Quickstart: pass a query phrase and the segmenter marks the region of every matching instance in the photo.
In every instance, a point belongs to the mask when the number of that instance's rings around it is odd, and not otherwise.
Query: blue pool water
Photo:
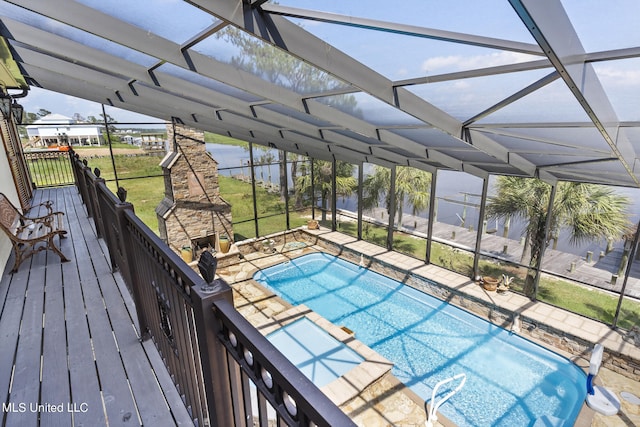
[[[573,426],[586,395],[586,376],[582,370],[566,359],[529,341],[444,302],[386,277],[338,258],[324,254],[311,254],[257,272],[253,278],[294,305],[304,304],[337,325],[344,325],[355,332],[358,339],[394,363],[393,373],[424,400],[430,399],[432,387],[438,382],[462,372],[466,373],[467,381],[463,389],[439,408],[441,412],[460,426],[499,426],[510,427],[539,425]],[[448,391],[441,388],[442,395]]]
[[[268,335],[267,339],[276,347],[318,387],[324,386],[359,365],[364,359],[354,351],[330,335],[325,331],[307,318],[302,318],[283,327]]]

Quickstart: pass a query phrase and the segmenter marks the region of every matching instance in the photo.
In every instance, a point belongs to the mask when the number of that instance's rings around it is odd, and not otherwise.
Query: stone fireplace
[[[198,249],[214,248],[219,251],[219,237],[225,235],[233,242],[231,205],[219,195],[218,164],[207,151],[204,141],[204,132],[181,125],[167,125],[168,140],[173,148],[164,158],[161,163],[164,175],[165,197],[156,209],[161,238],[174,250],[179,253],[183,247],[191,247],[195,251],[194,256],[198,255]]]

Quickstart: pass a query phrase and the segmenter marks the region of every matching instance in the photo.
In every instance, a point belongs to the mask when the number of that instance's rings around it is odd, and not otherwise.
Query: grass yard
[[[248,143],[244,141],[229,137],[208,132],[205,131],[205,142],[219,144],[221,144],[248,147]]]
[[[162,175],[162,169],[159,165],[163,157],[155,156],[132,156],[115,154],[114,157],[118,178],[120,180],[124,180],[136,177],[144,177],[158,175]],[[103,157],[87,158],[88,165],[92,170],[97,167],[101,172],[101,177],[107,180],[115,179],[112,162],[110,156]],[[83,158],[82,152],[79,152],[80,157]]]
[[[153,156],[128,156],[116,155],[114,157],[118,173],[119,185],[127,190],[127,200],[133,204],[136,213],[154,232],[158,233],[158,227],[155,209],[164,196],[164,181],[162,175],[162,170],[159,165],[161,158]],[[232,215],[236,240],[242,240],[255,237],[255,226],[253,220],[254,211],[251,184],[228,177],[219,176],[220,194],[232,207]],[[259,220],[259,235],[265,235],[285,230],[286,226],[285,209],[284,202],[280,201],[278,196],[269,193],[264,189],[258,186],[256,190],[256,197],[258,208],[258,217],[264,217]],[[117,189],[114,179],[113,169],[110,157],[88,158],[88,166],[92,169],[98,167],[101,171],[101,177],[108,181],[107,185],[114,193]],[[307,223],[303,213],[290,212],[290,226],[294,228]]]
[[[253,221],[254,209],[251,184],[220,175],[219,179],[221,196],[232,205],[232,212],[234,227],[234,233],[237,241],[255,237],[255,226]],[[260,235],[266,235],[285,230],[286,226],[285,206],[284,202],[280,201],[279,196],[269,193],[262,187],[256,186],[256,203],[258,207],[257,214],[259,218],[258,225]],[[305,216],[306,212],[298,212],[290,211],[290,227],[294,228],[305,224],[307,220]]]

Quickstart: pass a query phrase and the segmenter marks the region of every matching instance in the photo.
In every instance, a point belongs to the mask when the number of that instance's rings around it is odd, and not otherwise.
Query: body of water
[[[479,211],[472,204],[479,204],[482,190],[482,179],[468,174],[452,171],[438,171],[436,194],[439,199],[438,204],[437,220],[444,223],[478,229]],[[219,164],[220,174],[227,176],[242,174],[249,175],[249,151],[243,147],[230,145],[207,143],[207,149]],[[570,243],[568,233],[562,232],[556,249],[582,256],[586,255],[587,251],[592,251],[596,257],[599,252],[606,249],[606,241],[590,242],[574,245]],[[256,179],[278,184],[279,176],[279,170],[278,165],[261,165],[256,167]],[[631,221],[637,223],[640,216],[640,200],[637,189],[615,188],[621,193],[631,198]],[[338,197],[337,202],[337,208],[357,212],[357,199],[354,195],[347,198]],[[514,240],[520,240],[526,224],[513,220],[510,226],[508,237]],[[277,161],[277,151],[272,149],[268,150],[254,149],[254,162],[258,165],[262,156],[272,157],[272,162]],[[498,235],[503,235],[504,223],[492,221],[487,225],[487,229],[496,229]],[[374,169],[368,163],[365,167],[365,174]],[[419,212],[418,217],[427,218],[427,212]],[[404,209],[405,214],[411,212],[411,208],[408,204]],[[614,246],[619,247],[623,246],[623,241],[618,241]],[[465,201],[466,192],[466,201],[470,204],[466,207],[460,203]],[[289,182],[290,189],[294,183]],[[488,193],[491,195],[491,186]]]

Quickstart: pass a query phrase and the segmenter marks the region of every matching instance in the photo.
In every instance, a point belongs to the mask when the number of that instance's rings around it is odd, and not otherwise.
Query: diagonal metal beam
[[[640,181],[634,172],[633,168],[626,159],[636,159],[636,153],[631,144],[623,140],[618,140],[617,135],[618,118],[591,64],[585,63],[586,53],[562,5],[560,0],[551,0],[543,2],[536,0],[509,0],[514,9],[543,50],[566,84],[592,121],[613,152],[636,185],[640,187]]]
[[[578,161],[570,162],[556,163],[541,165],[537,167],[540,169],[558,168],[569,167],[580,166],[585,165],[589,165],[597,163],[617,161],[615,158],[607,158],[605,159],[595,159]]]
[[[288,52],[292,55],[342,80],[350,83],[387,104],[400,108],[409,114],[428,123],[432,124],[448,134],[459,137],[461,125],[460,121],[412,93],[401,88],[394,88],[391,81],[305,30],[281,16],[263,13],[250,9],[240,9],[241,0],[219,0],[214,7],[205,0],[189,0],[189,2],[196,5],[222,19],[227,20],[250,33]]]
[[[509,137],[516,141],[524,141],[522,142],[530,141],[537,143],[558,147],[566,148],[584,154],[585,152],[609,156],[611,152],[606,144],[602,141],[602,148],[598,149],[581,145],[577,142],[574,144],[553,139],[532,136],[515,132],[509,132],[503,129],[490,129],[483,128],[479,129],[471,129],[472,134],[478,133],[491,134]],[[590,124],[589,128],[593,128],[592,124]]]
[[[183,52],[192,47],[201,41],[213,34],[221,30],[229,24],[223,21],[220,21],[213,24],[199,33],[192,37],[181,45],[181,49]]]
[[[23,0],[19,3],[43,15],[121,44],[128,47],[148,54],[186,69],[195,69],[201,74],[273,101],[307,113],[312,109],[316,117],[342,126],[353,131],[378,140],[378,131],[374,125],[313,100],[302,101],[300,95],[285,88],[269,83],[258,77],[193,51],[189,51],[189,64],[177,44],[156,35],[152,36],[145,31],[70,0],[60,0],[55,4],[33,0]],[[364,74],[366,80],[373,77],[372,82],[365,84],[375,89],[378,97],[386,97],[388,102],[395,102],[397,98],[422,115],[438,117],[440,125],[459,134],[460,122],[407,91],[395,92],[387,79],[370,71]],[[400,148],[411,146],[421,151],[427,148],[411,140],[395,135],[387,143],[400,144]],[[352,65],[357,63],[346,55],[340,54],[340,59]],[[216,11],[223,10],[230,3],[223,1],[216,4]],[[65,6],[73,7],[74,12],[73,17],[64,12]],[[293,30],[293,39],[300,36],[297,26],[286,29]],[[456,159],[450,159],[449,165],[460,164]],[[288,22],[283,18],[275,16],[282,20],[286,27]],[[206,10],[206,5],[198,5],[201,9]],[[440,155],[444,159],[448,159],[447,155]],[[244,10],[238,16],[243,17]],[[359,68],[367,69],[358,64]],[[231,15],[237,17],[234,11]]]
[[[462,125],[466,127],[499,110],[551,83],[559,78],[557,71],[554,71],[546,76],[497,103],[473,117],[467,120]]]
[[[393,87],[391,81],[348,56],[283,17],[274,15],[265,16],[255,11],[240,7],[237,0],[225,0],[217,3],[215,10],[208,6],[212,13],[221,18],[232,22],[266,41],[275,45],[327,72],[343,80],[349,82],[382,101],[434,126],[448,136],[468,144],[462,137],[462,123],[458,120],[402,87]],[[503,154],[497,145],[489,140],[480,140],[471,146],[492,156]],[[189,0],[206,10],[208,4],[203,0]],[[444,158],[449,157],[442,153],[438,153]],[[459,162],[449,163],[450,167]],[[218,7],[219,3],[224,3],[223,7]],[[235,3],[236,7],[231,6]]]
[[[456,32],[434,29],[417,26],[364,18],[306,9],[296,8],[269,3],[262,5],[261,9],[268,13],[329,23],[390,32],[411,36],[420,37],[487,48],[511,51],[535,55],[543,55],[542,51],[538,45],[501,39],[473,35]]]
[[[434,83],[450,81],[455,81],[463,79],[490,76],[542,69],[553,67],[548,59],[541,59],[536,61],[530,61],[471,70],[462,71],[421,77],[394,81],[393,84],[395,87]]]

